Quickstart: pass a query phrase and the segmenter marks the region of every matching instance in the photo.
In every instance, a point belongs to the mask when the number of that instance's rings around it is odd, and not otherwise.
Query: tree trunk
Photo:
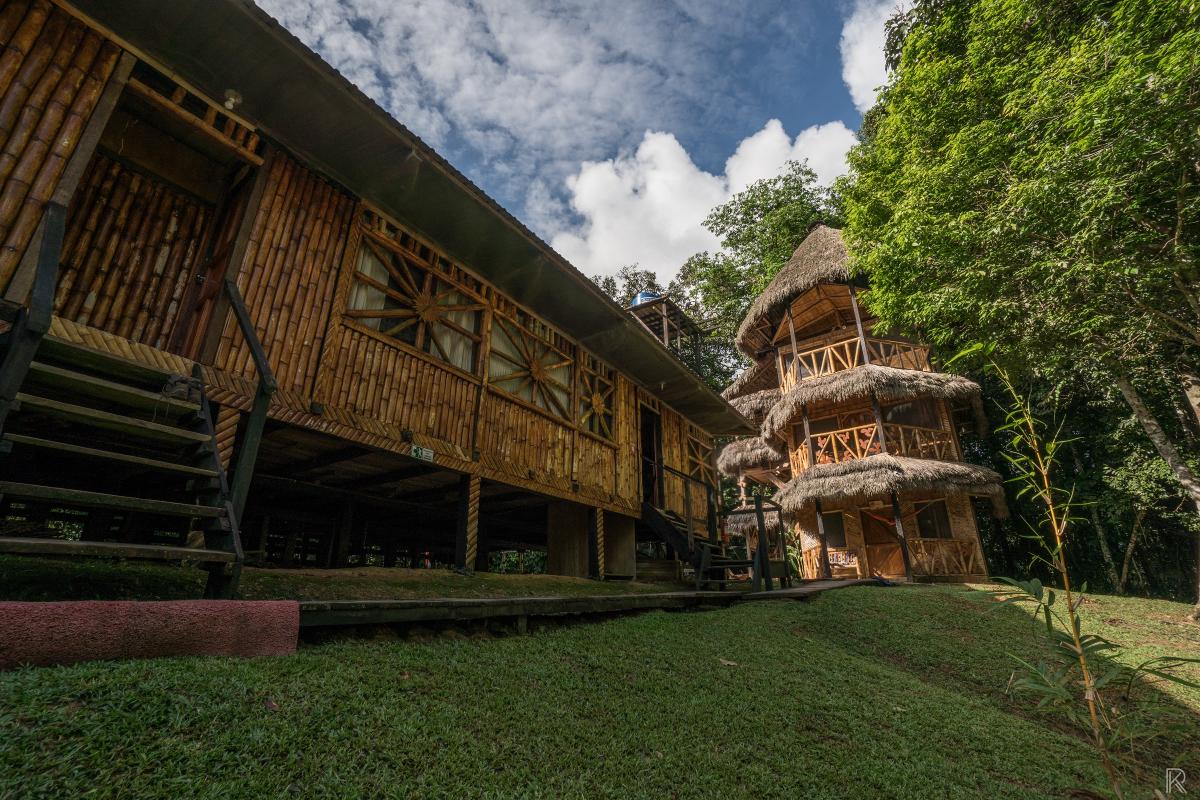
[[[1120,587],[1120,583],[1116,567],[1099,511],[1098,498],[1093,497],[1088,506],[1093,527],[1101,553],[1113,590],[1119,594],[1123,593]],[[1083,480],[1084,466],[1077,447],[1073,443],[1070,448],[1076,472],[1076,480]]]
[[[1193,415],[1193,420],[1196,426],[1196,430],[1200,432],[1200,375],[1190,368],[1185,367],[1180,370],[1180,378],[1182,383],[1184,396],[1188,407]]]
[[[1119,594],[1124,594],[1134,550],[1139,537],[1143,521],[1146,513],[1144,509],[1139,509],[1136,513],[1134,524],[1128,541],[1126,546],[1117,592]]]
[[[1115,375],[1115,381],[1119,390],[1145,431],[1160,456],[1168,465],[1187,493],[1200,515],[1200,483],[1190,468],[1180,455],[1158,422],[1126,375],[1118,371]],[[1197,601],[1193,613],[1193,619],[1200,620],[1200,555],[1197,556]],[[1200,554],[1200,546],[1196,550]]]

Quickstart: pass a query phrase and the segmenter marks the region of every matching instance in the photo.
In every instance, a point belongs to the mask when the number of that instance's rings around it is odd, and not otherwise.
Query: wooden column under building
[[[602,580],[605,576],[605,516],[603,508],[590,508],[589,513],[588,568],[589,577]]]
[[[455,566],[460,569],[470,570],[474,568],[478,547],[479,511],[481,481],[480,476],[465,474],[460,479],[457,526],[456,531]]]
[[[829,579],[833,576],[829,559],[827,537],[824,525],[822,503],[817,497],[814,501],[814,508],[820,548],[820,563],[823,578]],[[807,406],[803,406],[802,411],[802,419],[810,467],[814,466],[815,458],[815,452],[813,448]]]

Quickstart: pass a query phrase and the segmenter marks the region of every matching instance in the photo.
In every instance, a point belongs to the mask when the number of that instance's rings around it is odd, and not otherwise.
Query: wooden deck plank
[[[725,607],[741,602],[784,599],[805,599],[830,590],[857,585],[881,585],[873,580],[837,581],[812,581],[791,589],[754,593],[711,591],[692,591],[606,595],[485,598],[428,598],[393,600],[300,601],[301,627],[344,626],[399,623],[467,621],[494,618],[540,617],[592,614],[615,614],[657,609],[680,610],[692,608]]]

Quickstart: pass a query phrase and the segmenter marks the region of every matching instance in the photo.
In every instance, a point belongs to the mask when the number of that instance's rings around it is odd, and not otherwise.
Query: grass
[[[500,639],[348,642],[304,648],[295,657],[246,660],[193,658],[24,670],[0,675],[0,797],[558,797],[1062,798],[1079,789],[1103,791],[1103,775],[1078,737],[1003,693],[1012,665],[1006,653],[1037,654],[1027,613],[970,600],[959,587],[844,588],[807,602],[752,603],[704,613],[654,613]],[[1200,628],[1183,623],[1186,605],[1093,597],[1084,617],[1136,651],[1200,654]],[[1135,796],[1149,796],[1163,765],[1179,757],[1194,769],[1200,725],[1162,743]],[[1200,693],[1172,688],[1172,701],[1193,721],[1200,712]]]
[[[314,569],[268,569],[247,567],[243,571],[239,592],[244,599],[352,600],[361,599],[399,599],[436,596],[469,597],[611,594],[673,590],[682,587],[640,582],[601,582],[585,579],[546,575],[507,575],[484,572],[468,577],[449,570],[364,567],[334,570]],[[202,570],[153,563],[86,559],[61,559],[0,555],[0,600],[48,601],[53,600],[194,599],[203,596],[205,574]]]

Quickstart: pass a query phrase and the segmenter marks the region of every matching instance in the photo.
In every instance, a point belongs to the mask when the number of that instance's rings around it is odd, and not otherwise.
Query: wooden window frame
[[[578,428],[578,414],[573,411],[577,402],[578,346],[534,315],[507,301],[511,308],[506,309],[496,308],[491,316],[488,380],[489,388],[520,404],[546,415],[557,422]],[[497,330],[502,330],[518,349],[519,358],[495,348]],[[497,377],[489,366],[494,358],[500,358],[516,368],[513,372]],[[546,372],[565,367],[571,372],[566,383],[552,377]],[[565,392],[567,396],[564,403],[550,388],[555,387]],[[518,394],[527,384],[530,389],[531,401]],[[559,359],[550,363],[543,360],[546,354]],[[516,389],[503,385],[518,380]],[[539,395],[544,399],[545,407],[536,402]]]
[[[716,486],[716,474],[713,467],[713,460],[714,446],[704,440],[694,425],[689,423],[685,435],[685,451],[687,463],[687,471],[690,476],[710,486]]]
[[[360,236],[351,256],[350,275],[342,318],[342,322],[388,345],[413,353],[439,366],[478,381],[485,352],[484,335],[488,324],[489,306],[483,286],[432,249],[398,229],[393,237],[373,229],[371,221],[382,227],[389,223],[368,210],[357,223]],[[437,326],[442,326],[471,342],[473,351],[469,370],[453,363],[439,340],[430,333]],[[365,285],[406,307],[399,309],[355,309],[350,304],[356,285]],[[359,267],[365,249],[369,249],[389,274],[386,284],[362,272]],[[439,311],[470,311],[476,314],[476,331],[472,332],[442,314],[435,314]],[[456,292],[472,302],[446,306],[436,301],[450,292]],[[393,326],[390,330],[376,329],[362,321],[371,320],[410,320]],[[416,326],[413,343],[398,337],[396,333]],[[414,268],[424,273],[418,282],[413,272]],[[450,288],[437,290],[438,281]],[[402,272],[393,259],[405,265]]]
[[[577,424],[581,432],[608,444],[616,442],[616,414],[617,371],[586,351],[580,351],[579,365],[576,371],[578,385]],[[598,430],[590,429],[594,423]],[[597,400],[602,404],[598,409]]]

